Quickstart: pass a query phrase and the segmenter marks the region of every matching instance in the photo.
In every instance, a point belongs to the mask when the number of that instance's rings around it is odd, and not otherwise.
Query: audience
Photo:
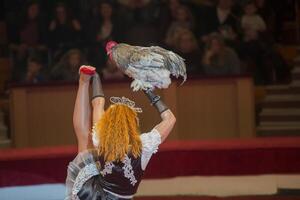
[[[64,0],[52,1],[18,1],[18,9],[7,1],[8,8],[6,15],[10,45],[10,52],[13,69],[13,81],[26,82],[39,82],[43,80],[60,80],[71,81],[76,80],[78,73],[77,68],[85,62],[97,67],[97,71],[102,72],[105,79],[122,79],[123,75],[107,58],[104,47],[107,41],[112,40],[143,46],[156,45],[163,46],[176,52],[186,60],[188,74],[226,75],[237,74],[244,72],[252,73],[256,84],[271,84],[284,78],[279,75],[285,73],[284,77],[288,77],[289,72],[284,61],[274,47],[274,32],[279,33],[278,21],[281,20],[282,15],[277,13],[282,3],[275,2],[268,0],[181,0],[105,0],[101,1],[95,0],[87,1],[83,0],[69,1]],[[25,7],[27,5],[23,15],[18,15],[18,11]]]

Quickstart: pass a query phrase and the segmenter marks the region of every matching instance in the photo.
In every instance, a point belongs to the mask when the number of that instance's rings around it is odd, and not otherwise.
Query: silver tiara
[[[142,109],[137,107],[135,107],[135,102],[125,97],[110,97],[110,99],[111,103],[115,104],[119,104],[128,106],[129,107],[133,110],[138,113],[142,113]]]

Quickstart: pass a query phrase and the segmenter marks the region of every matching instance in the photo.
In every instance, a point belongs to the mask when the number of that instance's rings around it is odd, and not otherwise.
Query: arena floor
[[[63,184],[43,184],[45,185],[26,186],[14,187],[10,187],[0,188],[0,194],[1,200],[12,200],[16,199],[21,200],[60,200],[64,199],[65,188]],[[279,195],[257,196],[251,196],[229,197],[215,197],[193,196],[167,196],[145,197],[136,197],[135,200],[300,200],[300,195],[292,195],[287,194],[283,195]]]

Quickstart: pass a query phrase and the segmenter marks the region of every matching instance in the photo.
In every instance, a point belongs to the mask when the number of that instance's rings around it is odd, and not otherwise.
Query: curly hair
[[[102,117],[96,125],[98,137],[99,139],[100,137],[99,154],[103,156],[105,161],[120,161],[124,159],[125,155],[130,153],[136,158],[140,156],[142,144],[139,135],[138,122],[137,113],[126,105],[114,104],[109,107],[105,112]]]

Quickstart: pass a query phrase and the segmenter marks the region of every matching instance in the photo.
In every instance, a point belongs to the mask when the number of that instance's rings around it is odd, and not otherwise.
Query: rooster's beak
[[[107,52],[107,55],[110,55],[111,54],[111,50]]]

